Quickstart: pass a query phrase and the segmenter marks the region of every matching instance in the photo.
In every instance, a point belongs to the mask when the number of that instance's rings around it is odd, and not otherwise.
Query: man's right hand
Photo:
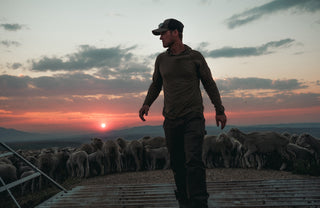
[[[144,115],[148,116],[149,106],[147,105],[143,105],[139,111],[139,116],[142,121],[146,121],[144,117]]]
[[[227,121],[227,119],[226,115],[216,115],[216,121],[217,127],[219,127],[219,123],[221,123],[221,128],[222,130],[225,126]]]

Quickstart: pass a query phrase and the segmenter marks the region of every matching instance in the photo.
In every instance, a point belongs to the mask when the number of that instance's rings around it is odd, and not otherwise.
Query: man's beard
[[[172,41],[166,44],[163,42],[163,47],[166,48],[170,48],[173,44],[175,42]]]

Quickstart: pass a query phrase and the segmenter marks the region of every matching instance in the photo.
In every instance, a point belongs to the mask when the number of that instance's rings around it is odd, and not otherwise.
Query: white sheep
[[[14,165],[5,163],[0,163],[0,176],[5,183],[7,184],[12,182],[16,180],[17,180],[17,169]]]
[[[144,145],[142,146],[144,146],[148,145],[152,147],[153,148],[165,147],[166,145],[166,139],[163,137],[159,136],[155,137],[151,137],[147,136],[148,137],[144,137],[138,140]]]
[[[142,169],[143,159],[143,145],[140,141],[136,140],[133,140],[129,141],[122,138],[117,138],[116,141],[120,147],[120,151],[123,159],[122,161],[123,165],[123,168],[127,170],[132,170],[139,171]]]
[[[25,182],[21,185],[21,195],[23,196],[27,190],[27,193],[34,193],[34,192],[36,189],[38,184],[37,182],[39,178],[34,178]],[[33,170],[29,170],[24,172],[23,172],[20,177],[21,178],[23,178],[31,175],[35,173],[35,171]]]
[[[108,173],[118,171],[116,172],[121,172],[121,159],[120,148],[118,144],[114,141],[112,140],[108,140],[103,144],[102,149],[102,150],[104,154],[104,173],[106,174]]]
[[[204,138],[202,157],[203,163],[209,168],[217,167],[220,166],[220,162],[224,164],[224,167],[228,168],[234,165],[240,163],[236,160],[240,160],[241,152],[241,148],[242,146],[240,142],[224,133],[222,133],[217,136],[211,135],[206,135]]]
[[[90,174],[91,176],[98,175],[103,175],[104,173],[104,155],[102,151],[100,150],[98,150],[88,155],[89,164]]]
[[[80,178],[88,177],[89,175],[89,165],[88,154],[84,151],[78,151],[71,153],[69,158],[67,162],[67,166],[70,173],[72,177],[82,177]]]
[[[300,135],[296,142],[296,144],[305,148],[306,148],[312,152],[315,156],[317,160],[317,163],[320,164],[320,140],[307,133],[304,133]]]
[[[88,155],[89,154],[90,154],[98,150],[101,150],[103,145],[103,141],[99,138],[92,138],[90,144],[82,144],[78,150],[86,151]]]
[[[151,170],[155,170],[157,167],[157,162],[158,160],[162,160],[165,162],[163,166],[163,169],[168,169],[170,166],[170,158],[169,153],[167,147],[152,148],[152,146],[148,145],[147,145],[143,148],[145,148],[145,155],[148,169]]]
[[[249,157],[255,153],[258,164],[257,169],[261,169],[263,165],[261,160],[261,156],[264,155],[271,154],[275,152],[279,154],[283,158],[283,163],[280,169],[282,170],[286,167],[284,162],[289,160],[289,156],[287,152],[287,146],[289,143],[289,139],[286,137],[276,132],[252,132],[247,134],[242,132],[239,129],[233,128],[229,130],[228,135],[235,138],[240,141],[243,146],[246,150],[244,157],[247,166],[252,167],[249,161]]]

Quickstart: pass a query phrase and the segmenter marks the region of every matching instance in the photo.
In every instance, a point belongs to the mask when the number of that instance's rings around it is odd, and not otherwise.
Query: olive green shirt
[[[177,55],[170,54],[169,50],[158,55],[155,63],[155,67],[152,82],[149,88],[148,93],[143,104],[146,105],[151,106],[163,88],[164,94],[164,101],[163,114],[165,118],[173,119],[181,117],[191,112],[198,112],[203,113],[203,102],[200,87],[200,79],[211,101],[214,105],[217,115],[224,115],[224,108],[222,104],[219,92],[215,82],[212,77],[211,72],[204,58],[200,52],[196,51],[185,45],[186,50],[183,52]]]

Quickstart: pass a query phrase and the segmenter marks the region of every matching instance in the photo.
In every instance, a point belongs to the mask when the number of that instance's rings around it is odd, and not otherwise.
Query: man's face
[[[174,43],[174,39],[172,35],[172,31],[168,30],[169,31],[162,32],[160,35],[160,40],[162,40],[163,46],[165,48],[169,47]]]

